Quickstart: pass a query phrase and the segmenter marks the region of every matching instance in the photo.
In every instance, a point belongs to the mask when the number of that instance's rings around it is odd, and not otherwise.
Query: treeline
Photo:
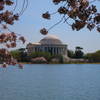
[[[32,58],[40,57],[44,57],[48,62],[52,62],[50,61],[54,58],[59,59],[59,62],[62,63],[63,63],[63,56],[61,55],[51,55],[50,53],[46,52],[34,52],[29,55],[27,53],[25,49],[23,48],[15,50],[14,50],[10,52],[13,57],[19,62],[31,62]],[[96,51],[96,52],[84,54],[85,53],[81,50],[84,49],[80,47],[76,47],[75,51],[69,50],[68,51],[68,57],[75,59],[85,59],[89,62],[100,62],[100,50]],[[3,59],[0,59],[0,63],[2,60]],[[1,53],[0,55],[1,57]]]
[[[75,48],[75,51],[71,50],[66,51],[68,52],[68,57],[77,59],[84,58],[84,54],[83,50],[82,52],[83,48],[78,46]]]
[[[90,63],[91,62],[100,62],[100,50],[97,51],[93,53],[88,53],[85,55],[85,59],[88,59]]]
[[[96,51],[96,52],[84,54],[85,53],[81,50],[77,50],[73,51],[72,50],[68,50],[68,55],[70,58],[81,59],[79,58],[85,59],[89,62],[92,62],[90,63],[95,62],[100,62],[100,50]]]
[[[24,48],[22,48],[20,49],[14,50],[10,52],[13,57],[14,58],[19,62],[29,62],[29,55],[28,57],[27,53]]]
[[[30,54],[26,54],[28,53],[24,50],[26,49],[21,48],[21,49],[11,51],[11,55],[19,62],[32,62],[32,59],[35,58],[39,57],[43,57],[48,61],[46,62],[51,62],[51,59],[55,58],[59,59],[59,62],[62,63],[63,63],[63,59],[62,55],[52,55],[48,52],[33,52]]]

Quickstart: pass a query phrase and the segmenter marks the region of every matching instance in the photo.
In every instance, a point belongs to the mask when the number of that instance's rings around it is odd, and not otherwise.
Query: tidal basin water
[[[53,64],[47,65],[49,64],[39,64],[35,65],[27,64],[25,66],[24,64],[24,69],[19,69],[18,67],[12,66],[11,66],[6,69],[0,68],[0,100],[100,100],[100,64]]]

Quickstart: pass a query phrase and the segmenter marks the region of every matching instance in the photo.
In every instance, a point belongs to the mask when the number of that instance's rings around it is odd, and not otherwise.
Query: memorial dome
[[[49,35],[47,36],[42,39],[41,39],[39,43],[44,44],[62,44],[61,40],[57,37],[53,35]]]

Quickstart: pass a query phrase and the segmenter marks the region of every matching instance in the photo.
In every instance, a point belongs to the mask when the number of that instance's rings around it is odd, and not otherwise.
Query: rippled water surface
[[[83,64],[85,65],[79,64],[60,64],[50,65],[38,64],[36,65],[24,65],[25,68],[23,69],[22,70],[17,68],[18,67],[11,66],[6,69],[4,69],[0,68],[0,100],[100,100],[100,64]]]

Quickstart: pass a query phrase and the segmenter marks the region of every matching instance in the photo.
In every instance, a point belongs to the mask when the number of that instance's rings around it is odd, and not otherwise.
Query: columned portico
[[[41,42],[33,43],[34,44],[30,43],[27,45],[27,50],[28,54],[31,54],[33,52],[48,52],[52,54],[50,55],[66,55],[67,57],[67,45],[62,43],[59,39],[58,37],[52,36],[48,36],[46,37],[41,40],[39,41]]]

